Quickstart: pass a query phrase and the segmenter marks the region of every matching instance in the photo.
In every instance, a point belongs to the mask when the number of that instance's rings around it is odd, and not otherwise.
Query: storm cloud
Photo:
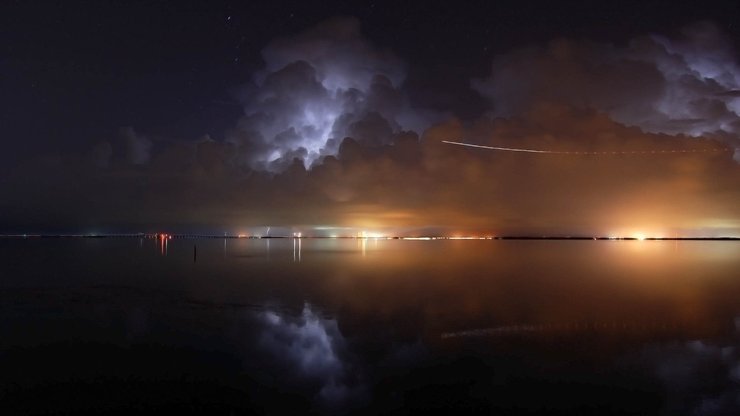
[[[352,18],[333,18],[302,33],[273,41],[262,52],[266,68],[254,75],[253,83],[245,87],[240,95],[245,113],[226,140],[238,146],[241,160],[252,168],[276,171],[286,168],[297,157],[308,167],[323,156],[336,154],[341,140],[349,135],[368,147],[389,143],[393,133],[405,129],[426,127],[425,117],[411,109],[401,88],[405,75],[405,65],[391,51],[376,47],[362,37],[359,20]]]
[[[472,81],[473,87],[491,101],[493,107],[491,115],[505,117],[520,114],[543,102],[565,104],[579,108],[588,108],[607,113],[614,121],[630,126],[636,126],[647,132],[658,133],[719,137],[736,147],[740,130],[740,68],[729,44],[716,26],[709,22],[700,22],[684,28],[680,37],[673,39],[657,34],[632,39],[625,47],[566,39],[557,39],[543,46],[535,46],[501,55],[494,60],[489,77]]]
[[[233,232],[271,225],[289,227],[308,235],[314,225],[334,226],[344,230],[377,229],[400,235],[415,235],[426,232],[445,233],[629,235],[638,230],[658,235],[736,235],[740,230],[740,165],[732,158],[738,141],[740,70],[729,46],[712,24],[702,23],[686,28],[678,39],[652,35],[634,39],[623,47],[563,39],[503,54],[493,60],[490,76],[470,82],[491,104],[488,112],[472,119],[445,118],[410,103],[404,89],[405,64],[392,53],[364,39],[356,18],[334,18],[298,34],[274,40],[263,49],[264,67],[239,94],[245,113],[223,137],[180,140],[160,137],[126,128],[117,137],[101,141],[85,155],[64,154],[30,160],[5,181],[6,196],[0,203],[9,223],[27,225],[63,222],[86,228],[110,226],[139,230],[157,224],[178,228],[226,229]],[[464,141],[475,144],[593,154],[518,154],[452,146],[444,140]]]

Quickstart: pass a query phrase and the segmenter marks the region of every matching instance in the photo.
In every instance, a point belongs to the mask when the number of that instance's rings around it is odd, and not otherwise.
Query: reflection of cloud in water
[[[666,414],[725,415],[740,414],[740,344],[736,339],[729,343],[713,345],[700,340],[650,347],[644,352],[648,362],[654,363],[656,374],[667,391],[668,397],[664,410]]]
[[[350,383],[352,376],[348,363],[342,361],[340,354],[346,350],[346,343],[338,328],[336,319],[322,319],[306,304],[300,317],[295,318],[268,311],[258,314],[265,327],[260,337],[260,346],[281,360],[289,363],[291,369],[296,370],[296,377],[321,382],[321,387],[317,397],[325,403],[334,406],[343,404],[353,399],[357,399],[364,395],[364,388],[356,383]]]

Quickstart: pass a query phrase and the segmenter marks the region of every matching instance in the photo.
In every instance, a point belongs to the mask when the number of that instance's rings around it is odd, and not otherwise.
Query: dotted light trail
[[[721,152],[731,152],[736,149],[730,148],[693,149],[683,150],[648,150],[626,151],[563,151],[545,150],[518,148],[501,147],[480,145],[467,143],[442,140],[443,143],[482,149],[502,151],[531,153],[550,154],[581,155],[616,155],[639,154],[653,154],[698,153]]]

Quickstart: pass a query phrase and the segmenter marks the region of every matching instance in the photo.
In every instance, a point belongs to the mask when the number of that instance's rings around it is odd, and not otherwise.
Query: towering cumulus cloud
[[[404,78],[404,67],[401,61],[390,52],[375,47],[361,37],[359,21],[353,18],[335,18],[322,23],[304,33],[275,40],[262,51],[267,67],[254,77],[253,84],[246,88],[241,97],[246,112],[228,139],[236,145],[243,162],[254,168],[279,171],[291,164],[294,158],[300,158],[308,168],[324,155],[335,154],[342,139],[349,135],[363,144],[373,146],[389,142],[393,133],[415,127],[416,120],[399,88]]]
[[[92,227],[117,223],[139,231],[150,223],[162,228],[168,224],[200,225],[209,230],[264,232],[266,225],[307,232],[317,225],[401,234],[446,233],[630,235],[639,231],[656,235],[716,236],[740,234],[740,158],[729,151],[740,146],[740,70],[736,56],[714,25],[703,23],[685,28],[679,37],[644,36],[618,46],[563,39],[499,55],[492,63],[490,77],[473,81],[471,86],[489,102],[488,109],[465,120],[436,117],[408,98],[414,83],[404,84],[404,64],[390,52],[376,47],[362,37],[357,19],[337,17],[299,34],[274,40],[262,50],[265,64],[240,94],[244,113],[223,137],[181,140],[130,127],[121,130],[117,138],[102,138],[88,153],[86,165],[81,155],[67,154],[30,161],[0,185],[0,212],[26,225],[67,222]],[[494,147],[549,150],[542,153],[492,151],[445,144],[450,140]]]
[[[631,126],[637,126],[647,132],[723,138],[735,147],[739,144],[737,136],[740,131],[740,66],[735,62],[731,48],[715,25],[703,21],[683,29],[681,37],[675,39],[654,35],[634,39],[625,47],[567,40],[552,41],[547,46],[515,51],[498,57],[493,62],[491,75],[485,79],[473,81],[473,87],[492,101],[496,116],[512,116],[529,110],[534,106],[543,102],[557,103],[606,112],[613,120]]]

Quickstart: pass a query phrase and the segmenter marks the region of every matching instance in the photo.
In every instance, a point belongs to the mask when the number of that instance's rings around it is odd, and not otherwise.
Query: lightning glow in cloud
[[[404,77],[404,65],[389,52],[374,47],[361,36],[358,20],[349,18],[337,18],[325,22],[303,33],[274,41],[263,50],[266,68],[254,76],[254,84],[246,88],[242,98],[246,113],[229,139],[240,148],[246,164],[254,168],[276,171],[284,170],[297,157],[308,167],[322,156],[336,153],[343,138],[349,136],[366,145],[378,145],[390,142],[392,133],[412,126],[400,124],[399,119],[406,123],[417,118],[409,108],[404,96],[398,89]]]

